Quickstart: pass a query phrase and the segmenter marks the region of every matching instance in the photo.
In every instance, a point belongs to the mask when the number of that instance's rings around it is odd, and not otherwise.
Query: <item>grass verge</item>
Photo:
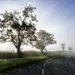
[[[31,56],[33,57],[28,57],[18,58],[6,59],[0,59],[0,72],[4,72],[4,71],[8,70],[19,67],[24,65],[28,65],[26,64],[30,63],[42,60],[47,58],[47,56]]]

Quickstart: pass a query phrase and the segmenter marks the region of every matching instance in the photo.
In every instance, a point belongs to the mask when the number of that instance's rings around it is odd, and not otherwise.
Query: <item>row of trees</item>
[[[14,10],[9,12],[7,11],[3,12],[5,13],[0,14],[0,42],[9,42],[11,41],[13,43],[17,50],[17,55],[18,57],[22,57],[21,50],[21,45],[28,45],[28,43],[32,45],[33,45],[34,40],[35,42],[34,46],[42,51],[40,52],[44,52],[43,51],[47,45],[51,44],[55,44],[56,42],[54,39],[54,35],[47,32],[43,30],[41,30],[35,34],[36,32],[36,22],[38,22],[37,19],[36,15],[33,14],[35,13],[33,13],[36,8],[30,5],[27,6],[26,5],[22,11],[18,11]]]
[[[63,43],[61,45],[62,50],[65,51],[65,47],[66,45],[67,44]],[[72,47],[68,47],[68,49],[71,53],[72,50]]]

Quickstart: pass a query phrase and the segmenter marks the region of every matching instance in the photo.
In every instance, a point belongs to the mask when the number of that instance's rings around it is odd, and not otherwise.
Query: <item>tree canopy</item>
[[[20,50],[20,46],[23,44],[28,44],[28,43],[32,44],[32,41],[36,40],[35,32],[36,30],[35,25],[37,24],[35,24],[37,21],[36,15],[33,13],[36,8],[30,5],[27,6],[26,5],[22,11],[15,10],[7,12],[9,11],[5,11],[5,12],[0,14],[0,42],[2,42],[11,41],[15,46],[17,50],[18,57],[21,57],[22,56]]]
[[[37,34],[37,39],[34,46],[38,49],[40,49],[43,54],[43,51],[47,45],[52,44],[56,44],[56,41],[54,39],[54,35],[49,33],[44,30],[40,30],[39,32],[37,32],[36,36]]]

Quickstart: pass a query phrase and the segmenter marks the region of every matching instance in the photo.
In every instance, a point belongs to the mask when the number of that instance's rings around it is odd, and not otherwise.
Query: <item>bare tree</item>
[[[65,45],[67,44],[63,43],[61,45],[62,50],[65,51]]]
[[[30,5],[27,6],[26,5],[22,11],[18,11],[14,10],[9,12],[7,11],[6,11],[0,15],[0,41],[2,42],[11,41],[13,43],[17,50],[17,53],[18,57],[22,57],[22,55],[20,49],[21,45],[30,43],[31,45],[33,40],[34,41],[36,39],[35,32],[36,31],[35,24],[37,21],[36,15],[33,14],[33,12],[36,8]]]
[[[34,46],[38,49],[42,50],[41,51],[42,54],[43,52],[43,51],[47,45],[52,44],[56,44],[56,41],[54,39],[54,35],[49,33],[44,30],[39,30],[41,31],[37,32],[37,39]]]

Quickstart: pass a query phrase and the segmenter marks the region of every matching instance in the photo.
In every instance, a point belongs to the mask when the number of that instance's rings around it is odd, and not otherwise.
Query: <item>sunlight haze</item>
[[[66,45],[66,49],[67,51],[67,47],[71,46],[72,47],[74,48],[75,42],[75,0],[0,0],[0,13],[2,13],[7,10],[10,11],[14,10],[12,9],[17,10],[19,10],[23,8],[25,4],[30,4],[35,7],[36,7],[35,13],[37,16],[38,22],[36,27],[37,29],[37,31],[41,29],[45,30],[50,33],[53,33],[56,41],[57,41],[57,44],[53,45],[51,45],[47,46],[47,50],[52,50],[50,51],[54,50],[53,51],[57,50],[61,50],[61,43],[65,43]],[[6,45],[8,44],[2,44],[1,42],[0,47],[1,50],[4,49],[9,46]],[[30,49],[31,48],[27,47],[28,48]],[[5,48],[4,47],[5,45]],[[9,48],[10,50],[10,47]]]

